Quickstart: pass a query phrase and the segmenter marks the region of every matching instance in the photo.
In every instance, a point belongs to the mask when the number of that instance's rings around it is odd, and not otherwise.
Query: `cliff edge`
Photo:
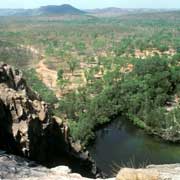
[[[42,164],[45,164],[49,162],[54,166],[63,164],[72,158],[76,166],[81,166],[93,174],[97,174],[97,169],[94,162],[90,157],[88,152],[84,150],[77,148],[78,146],[77,142],[72,142],[72,140],[68,133],[69,131],[67,124],[57,117],[53,116],[47,103],[43,102],[38,94],[34,92],[28,87],[24,78],[23,77],[22,72],[6,64],[1,63],[0,66],[0,135],[0,148],[8,152],[16,155],[23,156],[36,161]],[[52,162],[53,159],[59,161],[56,163]]]

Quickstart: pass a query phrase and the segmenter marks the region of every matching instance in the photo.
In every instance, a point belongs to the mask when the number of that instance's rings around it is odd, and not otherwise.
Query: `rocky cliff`
[[[62,164],[70,159],[74,159],[72,160],[79,165],[80,164],[87,169],[92,170],[95,175],[97,170],[87,151],[82,151],[82,149],[77,148],[77,144],[72,142],[70,137],[68,135],[68,128],[65,122],[58,118],[53,116],[50,112],[47,104],[41,100],[41,98],[27,86],[26,82],[23,78],[21,71],[17,70],[6,64],[1,63],[0,66],[0,134],[0,149],[3,149],[10,153],[27,157],[41,163],[45,163],[50,162],[54,166],[58,164]],[[56,163],[52,162],[54,158],[59,161]]]

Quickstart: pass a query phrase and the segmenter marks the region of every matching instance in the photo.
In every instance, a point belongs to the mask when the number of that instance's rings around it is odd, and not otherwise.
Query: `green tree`
[[[79,63],[76,59],[72,59],[67,62],[67,63],[72,74],[73,76],[73,73],[78,66],[79,68]]]
[[[59,69],[57,75],[59,76],[57,77],[58,79],[59,80],[63,79],[64,70],[63,69]]]

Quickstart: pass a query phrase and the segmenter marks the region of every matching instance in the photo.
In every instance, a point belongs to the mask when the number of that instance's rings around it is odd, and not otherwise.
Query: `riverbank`
[[[173,128],[171,125],[169,128],[165,129],[158,129],[158,130],[149,126],[144,122],[140,120],[136,120],[138,119],[134,120],[130,120],[133,124],[139,128],[143,129],[146,133],[152,136],[156,136],[167,142],[172,143],[180,143],[180,136],[179,132],[173,132]]]
[[[180,151],[179,144],[169,143],[156,136],[149,135],[143,130],[133,125],[133,123],[126,119],[119,118],[102,128],[104,129],[98,129],[96,132],[96,139],[91,144],[88,148],[91,155],[96,162],[97,166],[109,177],[111,177],[118,172],[120,168],[125,167],[141,168],[151,164],[159,164],[180,163]]]

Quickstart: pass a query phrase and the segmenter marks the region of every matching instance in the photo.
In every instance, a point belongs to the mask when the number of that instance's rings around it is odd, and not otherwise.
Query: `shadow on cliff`
[[[41,163],[45,163],[49,161],[54,157],[52,156],[56,156],[60,155],[60,157],[66,156],[68,151],[69,145],[65,142],[63,133],[62,132],[60,128],[57,123],[52,123],[47,125],[40,122],[39,119],[33,119],[29,124],[28,134],[29,138],[29,154],[30,152],[29,157],[32,159],[34,159]]]
[[[29,126],[28,134],[30,143],[29,146],[30,147],[29,152],[31,154],[27,155],[32,159],[35,160],[41,164],[47,166],[45,167],[51,168],[62,165],[69,166],[72,170],[73,172],[77,172],[84,176],[94,178],[96,173],[93,172],[93,166],[92,162],[88,159],[84,159],[84,161],[80,156],[75,157],[72,151],[71,146],[68,141],[65,140],[63,132],[59,126],[58,123],[54,122],[50,124],[48,122],[48,126],[45,125],[47,124],[43,124],[37,119],[30,121]]]
[[[12,130],[12,125],[13,123],[11,114],[8,107],[8,110],[7,108],[4,104],[0,98],[0,107],[1,111],[0,116],[0,149],[5,150],[9,153],[12,153],[18,155],[22,155],[22,153],[17,144],[16,140],[14,138]]]

